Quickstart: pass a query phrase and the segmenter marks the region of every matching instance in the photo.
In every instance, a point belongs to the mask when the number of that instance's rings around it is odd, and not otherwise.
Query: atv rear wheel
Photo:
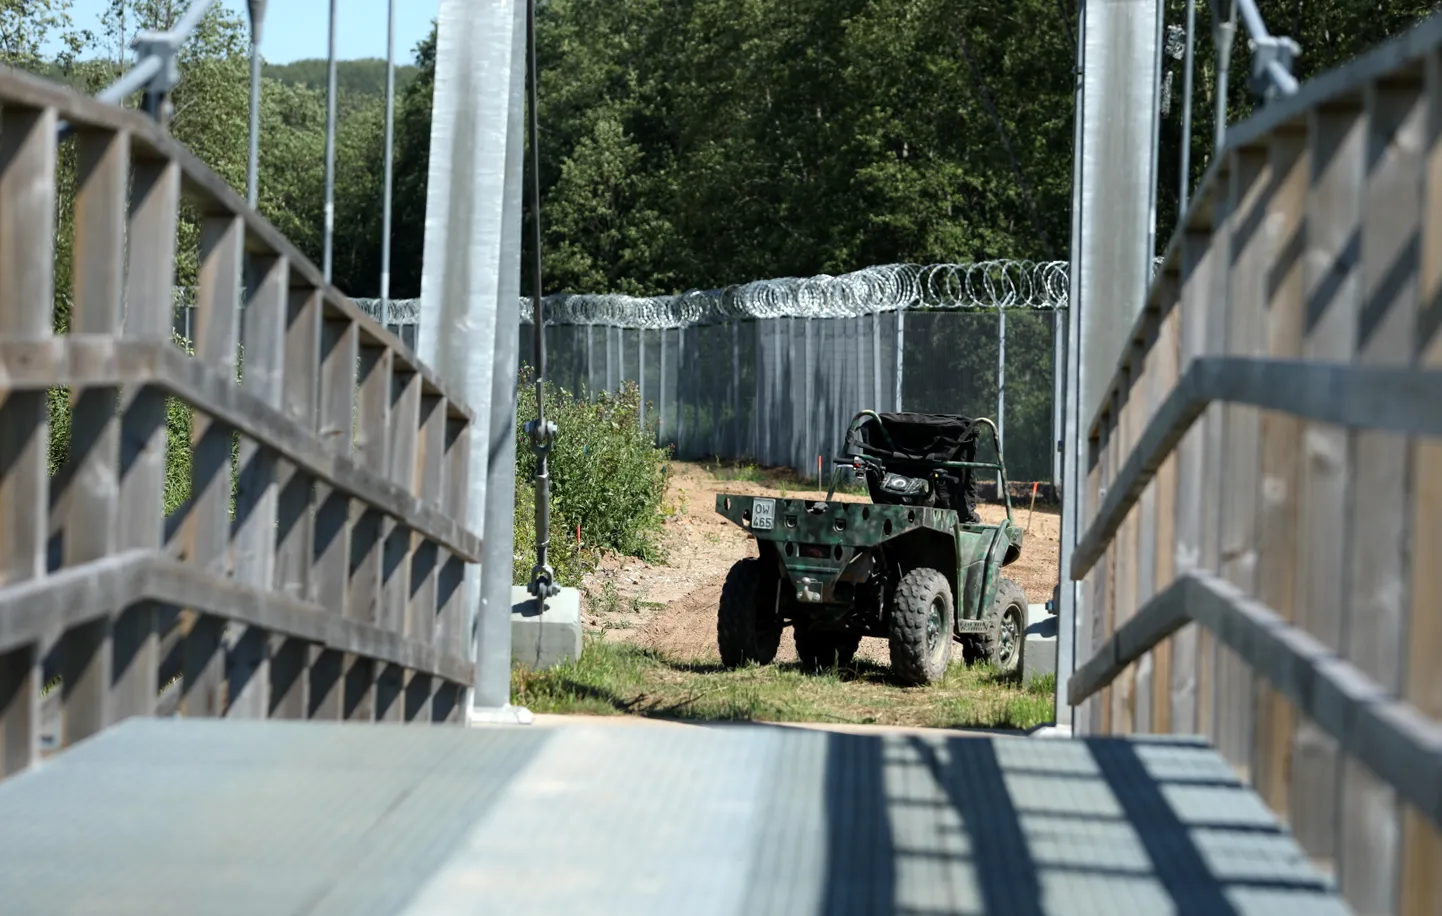
[[[724,583],[718,610],[717,627],[718,646],[723,665],[728,668],[739,667],[753,661],[762,665],[772,663],[778,649],[782,628],[775,611],[780,578],[771,564],[757,558],[745,558],[733,565]]]
[[[1019,671],[1023,655],[1027,625],[1028,605],[1024,590],[1013,580],[1002,578],[999,583],[988,628],[985,633],[983,647],[986,658],[1004,675],[1012,675]]]
[[[945,673],[951,657],[954,620],[954,602],[950,586],[945,576],[935,569],[919,568],[906,573],[897,585],[889,618],[889,634],[891,666],[896,677],[904,683],[912,685],[926,685],[940,679]]]
[[[793,625],[793,635],[799,660],[803,670],[813,673],[835,667],[846,667],[852,662],[860,644],[861,636],[844,632],[821,630],[805,622],[798,622]]]

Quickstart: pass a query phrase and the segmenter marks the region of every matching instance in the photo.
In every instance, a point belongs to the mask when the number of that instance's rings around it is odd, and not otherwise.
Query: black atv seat
[[[911,413],[882,413],[860,417],[849,430],[845,451],[847,458],[863,455],[877,461],[890,473],[932,481],[933,495],[924,504],[961,511],[970,520],[976,520],[975,505],[976,499],[972,470],[938,468],[941,462],[975,462],[978,436],[975,420],[959,415]],[[898,497],[881,488],[881,479],[868,474],[868,487],[873,503],[892,504],[900,501]]]

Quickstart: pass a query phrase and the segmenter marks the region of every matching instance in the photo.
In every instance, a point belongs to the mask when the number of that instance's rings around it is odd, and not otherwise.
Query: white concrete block
[[[1048,612],[1045,604],[1031,604],[1028,609],[1029,624],[1026,634],[1023,661],[1023,683],[1029,683],[1035,679],[1050,674],[1055,674],[1057,669],[1057,648],[1058,618]]]
[[[513,662],[538,670],[579,659],[582,649],[581,603],[579,589],[562,588],[560,594],[546,600],[544,609],[539,611],[535,600],[523,586],[513,586],[511,619],[512,655]]]

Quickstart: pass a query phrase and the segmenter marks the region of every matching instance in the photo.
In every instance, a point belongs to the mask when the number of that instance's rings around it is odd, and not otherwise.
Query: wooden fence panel
[[[349,320],[325,318],[321,324],[318,434],[328,451],[348,457],[352,452],[354,434],[359,333],[357,325]],[[342,616],[354,619],[350,590],[352,552],[352,501],[347,494],[319,481],[315,486],[314,542],[310,593],[318,604]],[[312,662],[308,713],[312,718],[336,720],[345,716],[344,690],[346,669],[357,663],[335,649],[316,649]]]
[[[1303,218],[1310,175],[1305,131],[1285,130],[1273,136],[1268,149],[1272,188],[1266,216],[1268,243],[1273,259],[1266,281],[1266,346],[1269,357],[1295,359],[1301,354],[1304,311],[1301,257],[1305,243]],[[1268,411],[1261,416],[1261,489],[1257,507],[1257,597],[1288,620],[1295,618],[1299,497],[1297,489],[1301,474],[1302,424],[1295,417]],[[1290,806],[1291,757],[1295,718],[1292,705],[1263,681],[1259,686],[1257,738],[1253,783],[1272,809],[1289,821],[1295,816]]]
[[[411,533],[409,585],[406,603],[404,631],[408,638],[439,646],[436,616],[439,606],[438,580],[440,551],[438,545]],[[444,481],[445,424],[448,406],[445,398],[432,394],[424,394],[420,401],[420,433],[417,443],[418,448],[413,470],[412,491],[430,505],[439,507]],[[405,716],[407,721],[432,718],[432,697],[436,688],[435,679],[422,672],[413,672],[407,686]]]
[[[398,368],[393,374],[390,394],[391,430],[388,446],[390,450],[388,468],[391,481],[410,490],[414,482],[417,443],[420,424],[421,381],[417,374]],[[410,583],[412,532],[403,524],[387,518],[382,531],[383,555],[381,593],[381,626],[395,632],[404,632]],[[377,683],[377,720],[404,721],[404,694],[407,688],[405,672],[398,666],[391,665],[383,669]]]
[[[267,406],[277,408],[282,406],[284,382],[284,337],[290,276],[287,258],[252,255],[248,302],[243,314],[241,388]],[[234,534],[235,576],[241,582],[267,588],[274,586],[278,511],[277,458],[274,452],[242,435],[239,451]],[[270,707],[270,634],[258,626],[234,625],[227,629],[227,696],[225,710],[226,716],[264,718]]]
[[[233,381],[236,373],[242,278],[242,253],[245,227],[242,218],[226,214],[205,216],[201,224],[195,357]],[[185,540],[189,561],[214,576],[229,576],[235,567],[230,542],[230,512],[233,466],[231,428],[198,411],[192,415],[191,504],[189,508]],[[183,651],[180,713],[187,716],[220,716],[223,710],[225,657],[222,646],[224,620],[218,616],[195,613],[182,620]]]
[[[302,284],[289,289],[284,333],[282,406],[286,415],[308,431],[316,430],[319,393],[319,361],[322,291],[314,287]],[[314,549],[315,479],[293,463],[283,460],[277,462],[278,492],[277,558],[273,588],[298,600],[316,600],[311,573]],[[309,714],[310,665],[319,657],[320,649],[298,639],[278,635],[271,638],[271,693],[268,713],[273,717],[303,719]]]
[[[28,768],[40,753],[42,681],[58,674],[59,690],[47,695],[44,724],[67,746],[129,715],[266,716],[459,721],[463,694],[473,680],[459,571],[479,557],[480,540],[464,528],[465,466],[471,416],[406,346],[327,285],[318,270],[152,120],[29,76],[5,70],[0,73],[0,603],[6,618],[0,649],[0,777]],[[64,120],[78,156],[71,313],[54,316],[57,124]],[[195,340],[171,339],[182,200],[200,224]],[[51,480],[49,420],[53,398],[71,426]],[[170,434],[184,412],[190,425],[190,455],[167,456]],[[378,678],[406,701],[378,703]],[[190,480],[167,479],[186,462]]]
[[[1360,105],[1340,104],[1309,113],[1309,153],[1312,175],[1307,205],[1304,273],[1307,302],[1303,358],[1349,363],[1355,352],[1355,333],[1360,301],[1359,240],[1365,140]],[[1334,651],[1340,650],[1346,562],[1345,541],[1350,522],[1346,510],[1352,472],[1345,430],[1309,422],[1304,431],[1304,460],[1300,485],[1298,582],[1302,592],[1297,603],[1299,625]],[[1340,765],[1336,741],[1305,718],[1298,722],[1293,757],[1293,828],[1303,849],[1323,868],[1335,868],[1337,853],[1337,789]]]
[[[52,335],[53,271],[53,228],[55,208],[56,114],[52,109],[33,110],[8,106],[0,110],[0,279],[0,335],[41,341]],[[48,528],[48,417],[45,391],[5,391],[0,408],[0,587],[45,575]],[[28,767],[37,758],[42,647],[31,643],[0,655],[0,778]]]
[[[1173,582],[1176,568],[1176,512],[1178,493],[1178,457],[1174,451],[1161,464],[1154,482],[1156,495],[1155,524],[1151,530],[1155,548],[1155,561],[1152,590],[1159,593]],[[1160,306],[1164,311],[1156,345],[1153,390],[1158,402],[1172,391],[1178,380],[1181,362],[1181,281],[1178,277],[1169,279]],[[1173,704],[1172,700],[1174,640],[1166,640],[1154,650],[1152,731],[1171,734],[1173,728]]]
[[[86,131],[76,136],[77,180],[74,220],[71,333],[118,336],[122,327],[125,274],[125,245],[130,156],[129,136],[123,133]],[[70,440],[66,460],[52,480],[51,530],[60,542],[63,566],[76,566],[116,553],[119,543],[120,395],[116,386],[75,390],[70,396]],[[106,618],[79,625],[63,635],[59,646],[62,701],[59,743],[63,748],[101,730],[117,718],[150,712],[155,701],[142,644],[116,644],[114,621]]]
[[[1072,574],[1084,577],[1093,606],[1092,655],[1073,677],[1067,695],[1081,708],[1112,692],[1103,720],[1113,730],[1202,731],[1288,822],[1313,863],[1336,874],[1342,894],[1359,913],[1442,914],[1442,816],[1436,788],[1442,727],[1442,563],[1442,448],[1436,410],[1442,347],[1442,20],[1434,19],[1229,128],[1228,149],[1209,173],[1147,301],[1161,325],[1154,339],[1143,321],[1114,374],[1111,405],[1090,430],[1092,487],[1113,491],[1084,528]],[[1138,385],[1148,375],[1169,395],[1165,425],[1150,430],[1138,452]],[[1137,522],[1159,547],[1153,558],[1133,538]],[[1152,699],[1132,707],[1133,682]],[[1182,379],[1165,363],[1176,351]]]
[[[1232,160],[1226,155],[1219,157],[1210,199],[1212,232],[1210,242],[1208,285],[1198,302],[1200,309],[1193,319],[1198,356],[1224,353],[1231,308],[1231,246],[1238,219],[1230,193]],[[1197,424],[1200,441],[1200,510],[1198,520],[1198,566],[1211,572],[1220,568],[1220,542],[1225,454],[1223,404],[1210,404]],[[1215,636],[1204,628],[1197,628],[1196,708],[1197,730],[1218,744],[1220,720],[1216,713],[1220,685],[1219,656]]]
[[[1224,339],[1219,349],[1229,355],[1252,356],[1265,351],[1265,312],[1257,306],[1266,300],[1266,282],[1271,253],[1265,224],[1271,186],[1265,147],[1253,146],[1230,152],[1229,210],[1232,230],[1227,249],[1230,272]],[[1228,404],[1220,409],[1221,451],[1219,490],[1218,573],[1247,593],[1255,593],[1256,559],[1256,507],[1259,487],[1259,414],[1256,408]],[[1256,715],[1255,682],[1250,669],[1229,647],[1216,646],[1217,748],[1243,778],[1250,779]]]
[[[1420,244],[1421,149],[1426,119],[1419,79],[1370,86],[1365,95],[1361,247],[1361,305],[1357,317],[1357,362],[1364,364],[1408,365],[1414,359]],[[1353,472],[1347,551],[1350,565],[1342,631],[1343,655],[1394,695],[1400,692],[1406,623],[1409,542],[1408,462],[1411,454],[1407,437],[1364,430],[1348,434]],[[1347,756],[1342,763],[1339,870],[1342,893],[1361,912],[1396,912],[1401,815],[1394,790],[1357,761]]]
[[[1197,424],[1187,433],[1176,451],[1177,485],[1174,518],[1172,571],[1174,575],[1196,568],[1201,562],[1202,514],[1206,494],[1203,481],[1204,441],[1202,424]],[[1198,231],[1189,231],[1182,240],[1182,281],[1177,333],[1180,369],[1184,371],[1191,360],[1204,352],[1205,326],[1205,304],[1209,299],[1212,273],[1217,267],[1217,256],[1209,247],[1210,237]],[[1199,731],[1199,634],[1196,625],[1187,625],[1172,639],[1170,717],[1173,732],[1185,734]]]
[[[359,377],[354,432],[355,455],[360,461],[381,475],[389,474],[389,438],[392,428],[391,407],[392,351],[364,345],[360,350]],[[382,623],[382,564],[387,522],[382,512],[362,505],[354,505],[352,509],[350,579],[347,612],[353,619],[377,625]],[[346,661],[344,718],[366,721],[375,720],[377,708],[377,680],[380,673],[371,659],[357,657]]]

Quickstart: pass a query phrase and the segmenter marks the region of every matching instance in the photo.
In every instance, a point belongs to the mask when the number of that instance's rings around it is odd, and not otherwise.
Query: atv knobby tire
[[[954,622],[954,600],[948,580],[940,571],[928,568],[918,568],[906,573],[896,586],[889,621],[890,660],[894,676],[903,683],[911,685],[926,685],[939,680],[945,673],[951,657]]]
[[[750,662],[766,665],[773,661],[778,649],[782,628],[774,610],[780,578],[770,563],[757,558],[745,558],[733,565],[726,578],[720,599],[717,622],[718,645],[723,665],[728,668],[740,667]]]
[[[1014,675],[1020,670],[1025,644],[1025,636],[1028,623],[1028,605],[1024,590],[1013,580],[1002,578],[999,583],[993,606],[994,611],[988,620],[988,627],[984,634],[982,647],[985,658],[1003,675]]]
[[[793,635],[800,664],[803,670],[813,673],[832,668],[840,668],[850,665],[860,644],[861,635],[818,629],[802,621],[793,624]]]

